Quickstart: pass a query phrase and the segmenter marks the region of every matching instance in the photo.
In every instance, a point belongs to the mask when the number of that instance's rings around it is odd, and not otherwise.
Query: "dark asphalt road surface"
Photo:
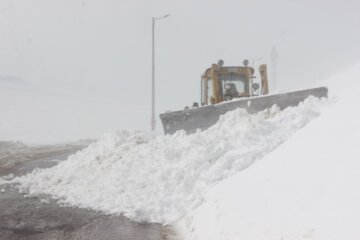
[[[99,240],[163,240],[170,239],[173,234],[170,229],[158,224],[143,224],[132,222],[124,217],[118,216],[111,216],[98,212],[86,209],[82,209],[71,207],[61,207],[53,200],[48,196],[35,196],[29,197],[17,191],[16,187],[8,185],[0,185],[0,240]],[[6,156],[6,162],[0,155],[0,177],[10,176],[11,177],[21,175],[31,171],[37,167],[46,168],[54,165],[59,161],[54,161],[53,159],[61,160],[66,159],[68,155],[77,151],[84,146],[69,146],[61,150],[57,149],[55,150],[50,147],[41,149],[41,154],[37,154],[29,155],[29,151],[34,153],[35,149],[24,150],[26,157],[18,154],[19,151],[14,151]],[[19,159],[10,159],[15,157]],[[14,164],[7,164],[10,162]]]

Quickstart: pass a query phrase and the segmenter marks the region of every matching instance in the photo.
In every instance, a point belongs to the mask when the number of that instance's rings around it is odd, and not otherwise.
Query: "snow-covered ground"
[[[153,137],[141,132],[132,133],[124,131],[106,135],[97,142],[92,144],[86,149],[72,156],[67,160],[50,169],[35,171],[31,174],[15,179],[14,182],[19,183],[21,190],[36,194],[44,193],[49,194],[67,204],[99,210],[114,214],[123,214],[133,220],[150,222],[173,223],[183,217],[201,204],[204,196],[209,187],[235,173],[246,168],[277,147],[311,120],[319,115],[327,101],[310,97],[298,106],[281,111],[276,107],[252,115],[241,109],[230,112],[223,116],[216,125],[205,131],[190,135],[180,132],[172,136],[161,136]]]
[[[258,240],[262,239],[271,240],[293,240],[297,239],[336,240],[340,239],[355,240],[360,239],[360,192],[358,188],[360,180],[359,144],[360,128],[360,114],[358,105],[360,101],[360,65],[356,65],[327,81],[332,98],[336,99],[336,103],[324,109],[323,113],[303,128],[277,149],[249,168],[230,177],[211,189],[206,196],[205,203],[182,220],[178,225],[186,239],[209,240],[230,240],[237,239]]]
[[[113,214],[123,214],[133,220],[174,224],[182,219],[177,225],[186,239],[326,239],[354,239],[359,236],[355,227],[360,212],[356,204],[360,199],[356,188],[357,176],[360,172],[356,160],[360,150],[356,146],[356,138],[359,134],[359,115],[356,109],[360,94],[357,78],[359,65],[327,81],[333,100],[309,98],[298,106],[279,111],[277,107],[250,115],[240,108],[221,117],[220,121],[208,130],[189,135],[179,132],[172,136],[152,136],[142,132],[123,131],[105,135],[98,141],[50,169],[37,170],[30,174],[12,180],[23,191],[28,191],[32,194],[50,194],[62,203],[99,210]],[[261,159],[260,163],[252,164]]]
[[[43,168],[53,166],[59,161],[54,158],[59,158],[63,159],[73,153],[88,146],[91,142],[90,140],[84,141],[80,141],[66,144],[50,145],[27,145],[21,142],[12,142],[0,141],[0,175],[9,174],[8,178],[12,178],[18,175],[22,175],[32,169],[30,166],[33,164]],[[44,164],[39,163],[44,161]]]

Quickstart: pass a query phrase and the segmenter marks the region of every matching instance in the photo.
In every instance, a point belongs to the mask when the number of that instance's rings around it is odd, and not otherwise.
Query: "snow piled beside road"
[[[172,136],[162,136],[152,137],[140,132],[132,133],[126,131],[105,135],[101,140],[92,144],[86,149],[72,156],[67,160],[50,169],[37,170],[28,175],[15,179],[14,183],[19,183],[21,190],[28,191],[32,194],[49,194],[58,199],[63,203],[86,208],[91,208],[113,214],[122,214],[136,221],[171,223],[183,217],[202,203],[204,195],[210,186],[247,167],[277,147],[311,120],[319,115],[326,101],[311,97],[296,107],[289,108],[281,111],[276,107],[251,115],[242,109],[237,109],[222,116],[218,123],[208,130],[189,135],[181,131]]]
[[[360,65],[356,65],[327,81],[330,92],[337,102],[323,111],[321,115],[298,132],[291,138],[277,149],[249,168],[232,176],[211,189],[205,197],[205,203],[189,215],[179,224],[186,239],[209,240],[233,240],[237,239],[256,240],[264,239],[269,240],[311,240],[337,240],[341,239],[354,240],[360,239],[360,193],[359,189],[360,177],[360,164],[359,160],[360,152],[359,138],[360,134],[360,114],[359,110],[360,96]]]

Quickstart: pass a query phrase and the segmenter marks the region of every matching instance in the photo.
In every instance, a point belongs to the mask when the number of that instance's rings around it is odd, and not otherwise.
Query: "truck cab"
[[[201,106],[219,103],[225,101],[229,101],[234,98],[249,97],[254,96],[259,88],[259,83],[253,83],[254,75],[255,70],[251,67],[248,67],[248,61],[244,59],[244,66],[223,66],[223,61],[219,60],[218,64],[212,64],[212,66],[205,71],[201,78]]]

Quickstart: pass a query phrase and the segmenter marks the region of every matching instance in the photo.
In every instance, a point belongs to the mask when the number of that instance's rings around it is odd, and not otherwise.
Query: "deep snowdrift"
[[[261,239],[272,240],[314,239],[319,240],[337,240],[341,239],[354,240],[360,239],[360,193],[359,189],[360,177],[360,164],[359,160],[360,152],[359,138],[360,134],[360,114],[359,110],[360,96],[360,64],[339,74],[327,82],[332,96],[337,102],[324,110],[320,117],[310,123],[277,149],[263,158],[260,162],[222,182],[210,190],[203,205],[185,218],[182,225],[186,239],[211,240],[229,240],[236,239],[257,240]]]
[[[273,150],[312,119],[318,116],[326,101],[313,98],[308,98],[305,102],[294,108],[289,108],[280,112],[277,107],[251,115],[247,114],[245,110],[238,109],[223,116],[216,125],[205,131],[190,135],[180,132],[172,136],[160,136],[153,138],[143,133],[130,133],[125,131],[106,135],[100,140],[51,169],[38,170],[26,176],[15,179],[23,191],[28,191],[32,194],[49,194],[67,204],[99,210],[114,214],[122,214],[136,221],[143,221],[169,223],[176,221],[201,203],[208,187],[240,170],[244,169],[263,156]]]

